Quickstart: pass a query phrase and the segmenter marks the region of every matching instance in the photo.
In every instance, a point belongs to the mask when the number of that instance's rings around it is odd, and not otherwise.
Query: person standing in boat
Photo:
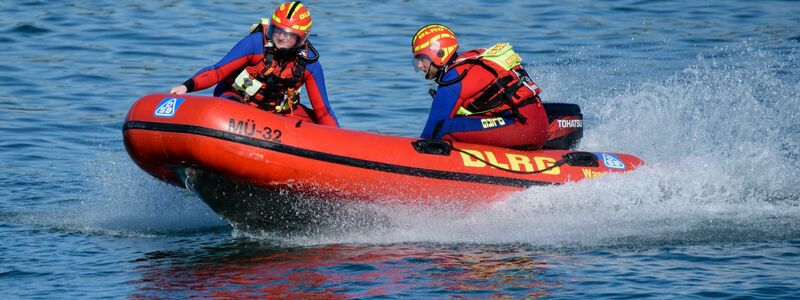
[[[250,34],[241,40],[216,64],[204,68],[182,84],[174,87],[170,90],[170,94],[181,94],[205,89],[217,84],[213,95],[246,103],[256,107],[292,118],[330,126],[338,127],[338,121],[331,108],[328,101],[322,67],[318,60],[319,54],[307,38],[313,21],[308,10],[300,1],[280,4],[269,20],[262,19],[251,27]],[[311,108],[299,103],[299,95],[304,84],[310,101]]]
[[[521,59],[508,43],[498,43],[486,49],[471,50],[459,55],[457,52],[459,45],[454,33],[450,28],[437,24],[431,24],[418,29],[412,40],[413,64],[417,72],[423,72],[427,80],[434,80],[438,85],[438,89],[430,91],[434,98],[427,122],[421,135],[425,139],[448,140],[521,149],[540,149],[548,138],[548,118],[539,97],[540,89],[523,68],[521,64]]]

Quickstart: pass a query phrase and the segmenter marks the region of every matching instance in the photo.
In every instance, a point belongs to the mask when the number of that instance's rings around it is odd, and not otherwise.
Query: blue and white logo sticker
[[[613,154],[601,153],[596,153],[596,154],[600,159],[606,167],[613,169],[625,170],[626,168],[625,164],[624,164],[620,158]]]
[[[176,114],[177,110],[184,100],[183,98],[178,98],[169,97],[162,99],[156,108],[154,112],[155,117],[167,118],[171,118]]]

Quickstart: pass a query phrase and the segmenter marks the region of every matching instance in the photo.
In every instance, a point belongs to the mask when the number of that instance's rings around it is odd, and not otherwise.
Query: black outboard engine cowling
[[[567,103],[542,103],[547,113],[549,122],[548,132],[549,136],[547,141],[543,147],[545,149],[555,149],[564,150],[575,149],[579,144],[580,140],[583,136],[583,116],[578,105]]]

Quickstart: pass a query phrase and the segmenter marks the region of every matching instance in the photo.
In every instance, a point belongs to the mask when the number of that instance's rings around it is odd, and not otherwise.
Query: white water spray
[[[392,219],[392,226],[376,228],[372,231],[333,236],[298,237],[294,243],[335,243],[344,242],[387,243],[415,241],[489,243],[519,242],[550,246],[682,241],[734,241],[758,239],[777,239],[800,236],[800,150],[800,115],[798,71],[795,66],[799,58],[793,54],[778,57],[748,48],[735,54],[706,58],[699,56],[695,63],[667,79],[626,83],[624,88],[613,89],[586,97],[581,105],[589,121],[581,149],[589,151],[612,151],[633,154],[645,159],[647,165],[628,174],[607,176],[594,180],[552,187],[534,187],[488,209],[465,214],[446,209],[432,210],[390,208],[374,208]],[[569,70],[554,70],[545,78],[565,78]],[[605,83],[613,81],[594,71],[592,79]]]
[[[78,207],[68,212],[70,226],[85,231],[97,231],[106,234],[139,235],[160,234],[177,231],[206,229],[226,225],[222,220],[191,192],[162,183],[147,175],[132,162],[124,152],[119,153],[99,151],[97,161],[86,166],[88,170],[86,173],[95,175],[89,186],[89,192]]]

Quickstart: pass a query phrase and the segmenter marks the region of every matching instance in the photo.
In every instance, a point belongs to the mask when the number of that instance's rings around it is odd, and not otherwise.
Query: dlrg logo
[[[183,98],[176,98],[168,97],[161,100],[161,101],[156,108],[154,112],[154,117],[168,118],[172,118],[175,114],[177,110],[184,100]]]
[[[612,154],[600,153],[598,156],[600,157],[604,165],[609,168],[616,169],[625,170],[626,168],[625,164],[616,155]]]

